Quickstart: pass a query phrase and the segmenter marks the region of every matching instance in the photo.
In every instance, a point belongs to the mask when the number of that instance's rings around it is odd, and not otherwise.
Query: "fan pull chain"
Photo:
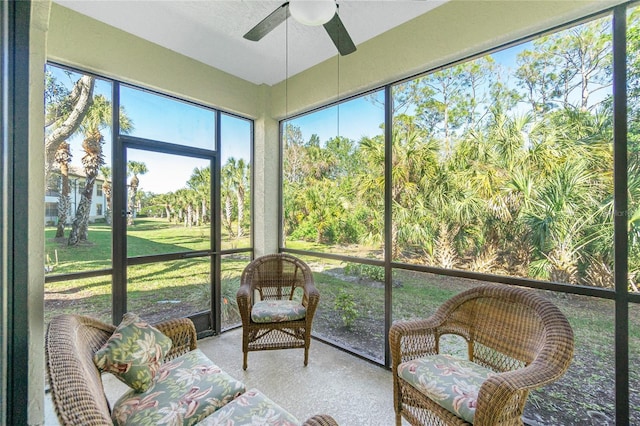
[[[289,60],[288,51],[289,29],[289,23],[286,19],[285,26],[285,124],[288,119],[288,65]],[[287,138],[288,140],[288,135]]]
[[[340,135],[340,57],[341,55],[338,51],[337,58],[337,98],[336,100],[337,104],[337,137],[341,136]],[[336,13],[339,18],[339,7],[336,1]],[[338,45],[340,45],[340,32],[338,32]]]

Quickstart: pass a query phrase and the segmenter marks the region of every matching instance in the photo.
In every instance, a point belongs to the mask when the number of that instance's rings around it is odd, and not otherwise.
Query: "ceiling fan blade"
[[[356,51],[356,47],[341,20],[337,12],[331,20],[324,24],[325,29],[335,45],[341,56],[345,56]]]
[[[282,23],[290,16],[289,7],[289,3],[285,2],[245,34],[243,38],[253,41],[258,41]]]

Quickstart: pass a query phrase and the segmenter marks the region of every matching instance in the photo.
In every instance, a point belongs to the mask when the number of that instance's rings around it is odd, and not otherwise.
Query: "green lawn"
[[[210,309],[210,265],[208,257],[181,260],[132,266],[128,268],[127,308],[151,319],[166,317],[169,310],[178,315],[187,315]],[[149,255],[209,249],[209,227],[197,227],[187,228],[181,225],[170,224],[160,219],[146,219],[138,218],[135,226],[128,229],[127,250],[129,256]],[[45,318],[47,322],[54,315],[64,312],[84,313],[111,322],[111,276],[105,276],[45,284]],[[46,254],[50,260],[48,264],[54,268],[51,274],[59,274],[111,268],[111,230],[107,224],[92,224],[89,230],[89,241],[74,247],[69,247],[64,240],[54,240],[55,228],[46,228]],[[232,301],[229,296],[234,295],[239,285],[239,276],[249,260],[248,255],[234,257],[226,256],[222,258],[223,290],[227,303],[223,303],[223,316],[230,324],[239,320],[233,311],[235,296]],[[240,241],[233,242],[239,247],[248,245],[249,240],[246,236]]]

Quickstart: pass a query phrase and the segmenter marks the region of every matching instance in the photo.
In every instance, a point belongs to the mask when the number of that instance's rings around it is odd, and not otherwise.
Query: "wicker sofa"
[[[104,390],[101,373],[94,362],[94,356],[105,344],[116,331],[116,327],[86,316],[65,314],[55,317],[48,326],[45,345],[47,374],[51,396],[60,424],[71,425],[156,424],[161,420],[173,424],[237,424],[252,424],[245,419],[268,412],[272,416],[278,416],[283,426],[300,424],[295,418],[256,389],[246,390],[244,384],[227,375],[197,349],[196,334],[193,323],[187,319],[174,319],[155,324],[154,328],[171,339],[171,349],[166,353],[149,389],[143,392],[131,390],[124,395],[111,408]],[[337,426],[335,420],[327,415],[317,415],[301,423],[307,426]],[[198,382],[185,384],[191,377],[197,377]]]

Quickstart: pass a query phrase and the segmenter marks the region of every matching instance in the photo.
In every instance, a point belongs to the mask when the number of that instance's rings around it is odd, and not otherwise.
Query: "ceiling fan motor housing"
[[[314,26],[322,25],[328,22],[336,13],[336,5],[335,0],[290,0],[289,5],[291,16],[297,21],[305,25]]]

